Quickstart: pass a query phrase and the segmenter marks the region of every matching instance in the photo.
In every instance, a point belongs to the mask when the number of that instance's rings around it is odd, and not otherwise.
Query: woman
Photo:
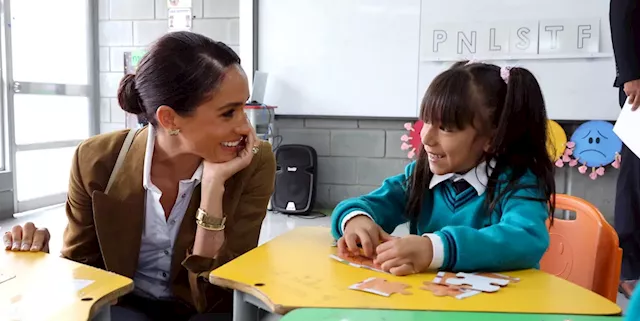
[[[155,320],[187,320],[200,313],[231,313],[232,293],[207,283],[207,272],[256,247],[269,198],[273,191],[275,175],[275,161],[270,144],[258,141],[243,111],[244,106],[249,96],[248,83],[237,55],[226,45],[191,32],[173,32],[159,39],[141,61],[135,76],[127,74],[120,83],[117,99],[124,110],[147,120],[149,124],[136,133],[127,151],[127,130],[91,137],[78,147],[73,160],[66,210],[69,223],[64,234],[63,257],[130,277],[134,280],[135,290],[120,300],[111,310],[112,319]],[[3,237],[12,250],[48,251],[48,232],[29,223],[22,227],[17,226]],[[115,166],[120,153],[123,157],[120,166]]]

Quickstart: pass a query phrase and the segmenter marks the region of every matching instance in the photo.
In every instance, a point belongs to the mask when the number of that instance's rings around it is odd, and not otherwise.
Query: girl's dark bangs
[[[470,91],[470,78],[467,72],[462,70],[448,70],[434,79],[428,89],[421,106],[421,120],[427,123],[436,124],[445,128],[465,129],[468,125],[473,125],[474,116],[474,111],[471,106]]]

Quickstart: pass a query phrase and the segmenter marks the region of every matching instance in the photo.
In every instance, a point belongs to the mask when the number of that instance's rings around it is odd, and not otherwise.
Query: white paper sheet
[[[631,104],[629,104],[627,100],[614,126],[613,131],[622,141],[636,156],[640,157],[640,108],[635,111],[631,111]],[[621,162],[625,162],[623,158]]]

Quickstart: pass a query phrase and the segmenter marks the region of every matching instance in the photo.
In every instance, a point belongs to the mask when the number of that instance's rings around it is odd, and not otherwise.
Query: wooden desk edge
[[[103,296],[99,299],[94,301],[91,307],[89,312],[88,319],[89,320],[96,316],[100,309],[106,306],[110,306],[113,301],[117,301],[121,297],[133,291],[134,287],[134,284],[132,280],[127,278],[128,282],[127,286],[117,289]],[[124,278],[124,276],[120,276]]]
[[[274,304],[268,297],[254,286],[223,278],[218,277],[210,273],[209,278],[210,283],[221,287],[236,290],[253,296],[262,302],[274,313],[284,315],[294,310],[303,308],[310,309],[309,307],[292,307]],[[622,314],[622,310],[619,305],[615,304],[617,308],[617,312],[609,311],[598,315],[602,316],[619,316]],[[513,313],[511,312],[503,312],[487,310],[488,311],[477,310],[479,311],[461,311],[459,312],[480,313]],[[410,309],[406,311],[421,311],[444,312],[454,312],[456,311],[440,310],[416,310]],[[573,315],[589,316],[590,314],[573,313]],[[368,308],[349,308],[352,309],[370,309]],[[529,314],[526,312],[517,312],[521,314]],[[331,308],[318,308],[321,309],[333,309]],[[337,310],[341,308],[333,308]]]
[[[253,296],[262,302],[274,313],[278,314],[283,315],[298,307],[287,307],[280,305],[275,304],[263,293],[259,289],[254,286],[246,284],[223,278],[217,277],[210,273],[209,278],[210,283],[221,287],[236,290]]]

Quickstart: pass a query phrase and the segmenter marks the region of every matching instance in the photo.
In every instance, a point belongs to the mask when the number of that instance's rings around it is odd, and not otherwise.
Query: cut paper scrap
[[[412,293],[405,290],[411,286],[403,283],[391,282],[380,278],[372,277],[356,284],[350,286],[349,289],[362,291],[383,296],[388,297],[395,293],[399,293],[405,295],[409,295]]]
[[[421,289],[432,292],[436,296],[448,296],[453,297],[457,299],[462,299],[470,297],[477,294],[481,293],[481,291],[473,290],[464,286],[446,285],[427,281],[423,283]]]
[[[0,272],[0,284],[1,284],[14,278],[15,278],[15,275],[13,274],[4,273]]]
[[[363,268],[371,270],[388,274],[390,274],[382,270],[380,266],[376,266],[373,262],[373,259],[366,257],[362,255],[356,256],[343,257],[331,254],[329,257],[339,262],[355,267],[359,268]]]
[[[73,282],[73,287],[75,291],[79,291],[94,283],[94,280],[78,279],[74,279]]]
[[[466,286],[474,290],[485,292],[497,292],[501,287],[509,284],[510,280],[499,278],[492,278],[469,273],[458,273],[456,274],[448,272],[439,272],[434,279],[433,282],[438,284],[447,285]]]

